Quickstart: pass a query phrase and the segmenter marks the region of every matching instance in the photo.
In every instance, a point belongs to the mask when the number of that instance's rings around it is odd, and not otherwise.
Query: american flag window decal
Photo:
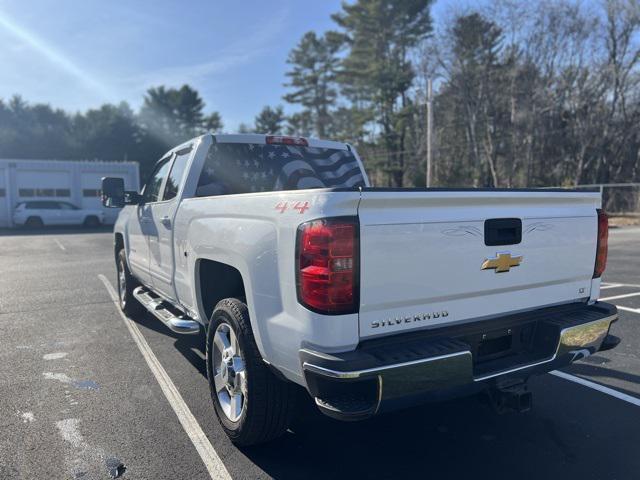
[[[217,143],[210,147],[198,184],[196,196],[226,195],[231,194],[316,188],[355,187],[366,186],[357,161],[352,152],[345,150],[287,145],[275,145],[244,143]]]

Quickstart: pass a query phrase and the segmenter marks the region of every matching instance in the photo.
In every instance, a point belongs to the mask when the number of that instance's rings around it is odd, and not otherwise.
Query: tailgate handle
[[[485,245],[490,246],[512,245],[519,244],[522,238],[522,221],[518,218],[498,218],[496,219],[486,219],[484,225],[484,235]]]

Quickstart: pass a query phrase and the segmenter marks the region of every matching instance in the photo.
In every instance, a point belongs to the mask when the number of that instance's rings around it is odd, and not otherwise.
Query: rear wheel
[[[101,224],[100,223],[99,219],[95,216],[88,216],[84,221],[84,226],[89,228],[93,228],[97,227]]]
[[[294,407],[294,392],[291,384],[276,377],[262,360],[251,330],[247,306],[238,299],[226,299],[219,302],[214,311],[207,332],[207,347],[206,351],[207,371],[212,399],[218,419],[226,433],[235,444],[245,446],[266,442],[282,435],[288,428]]]
[[[144,310],[141,304],[137,301],[133,295],[133,290],[141,284],[131,275],[127,265],[125,250],[123,249],[119,251],[116,264],[117,270],[118,290],[120,307],[126,315],[132,317],[140,314]]]
[[[24,225],[30,228],[40,228],[44,226],[42,219],[39,217],[28,217]]]

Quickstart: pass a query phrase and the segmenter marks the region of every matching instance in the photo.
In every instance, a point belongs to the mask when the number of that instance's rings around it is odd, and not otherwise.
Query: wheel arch
[[[116,262],[118,259],[119,251],[123,249],[125,249],[124,237],[122,233],[116,232],[114,238],[114,255]]]
[[[256,317],[249,278],[247,271],[238,265],[207,258],[200,258],[196,260],[194,281],[197,306],[201,321],[207,328],[211,316],[218,302],[226,298],[240,298],[247,306],[250,317],[251,329],[259,351],[263,359],[267,360],[267,355],[262,342],[261,328]]]
[[[246,294],[245,283],[242,275],[236,267],[225,263],[208,259],[201,259],[197,261],[196,271],[197,279],[196,277],[198,302],[205,321],[209,320],[217,303],[221,300],[227,298],[236,298],[241,299],[246,303]]]
[[[124,250],[125,254],[125,260],[130,272],[131,270],[131,266],[129,262],[128,247],[128,243],[124,234],[118,231],[114,235],[114,257],[116,264],[118,261],[118,257],[120,250]]]

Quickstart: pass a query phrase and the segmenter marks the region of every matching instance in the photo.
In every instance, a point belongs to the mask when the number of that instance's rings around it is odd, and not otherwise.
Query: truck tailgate
[[[364,189],[359,207],[361,253],[360,274],[360,337],[394,334],[455,322],[575,301],[589,297],[597,243],[597,209],[600,205],[599,193],[564,191],[414,191]],[[515,243],[519,227],[521,240]],[[489,229],[485,233],[485,220]]]

